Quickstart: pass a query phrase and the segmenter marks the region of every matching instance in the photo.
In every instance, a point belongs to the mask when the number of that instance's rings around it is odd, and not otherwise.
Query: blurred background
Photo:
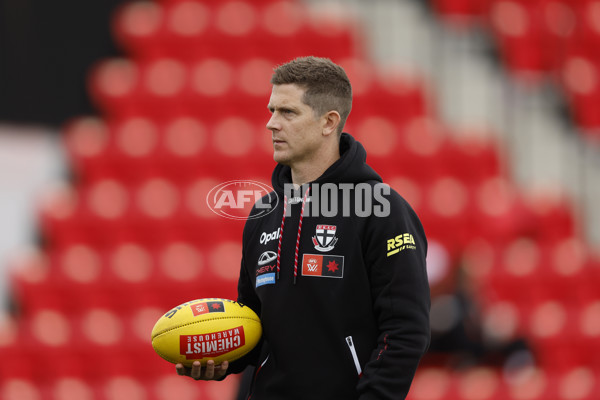
[[[409,399],[524,400],[600,399],[600,52],[600,1],[594,0],[231,0],[82,1],[0,0],[0,400],[98,400],[235,399],[238,378],[212,383],[182,379],[152,351],[149,334],[154,323],[167,309],[191,299],[210,296],[235,298],[243,222],[219,217],[206,205],[206,195],[215,185],[229,180],[249,179],[269,184],[273,165],[270,133],[265,129],[272,67],[303,54],[327,57],[344,66],[353,84],[355,101],[346,129],[366,146],[370,164],[417,209],[429,238],[428,270],[432,291],[432,345],[415,377]]]

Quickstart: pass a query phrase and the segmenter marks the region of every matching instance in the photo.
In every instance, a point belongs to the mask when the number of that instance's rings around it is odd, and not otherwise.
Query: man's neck
[[[318,178],[332,165],[340,158],[339,150],[338,152],[334,153],[327,159],[322,159],[318,162],[310,162],[300,163],[296,165],[290,165],[291,171],[292,183],[298,187],[306,183],[312,182]]]

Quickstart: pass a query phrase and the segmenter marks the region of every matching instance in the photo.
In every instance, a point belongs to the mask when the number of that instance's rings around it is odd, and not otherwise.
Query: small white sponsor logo
[[[263,253],[259,256],[258,262],[258,266],[263,266],[277,259],[277,255],[275,252],[271,251],[267,251]]]
[[[277,230],[270,233],[264,232],[261,234],[260,239],[260,244],[266,244],[273,240],[275,240],[279,239],[280,235],[281,228],[278,228]]]
[[[302,203],[303,199],[303,197],[296,196],[298,197],[294,197],[288,200],[288,204],[293,204]],[[311,201],[311,198],[309,197],[308,196],[305,202],[307,203]]]

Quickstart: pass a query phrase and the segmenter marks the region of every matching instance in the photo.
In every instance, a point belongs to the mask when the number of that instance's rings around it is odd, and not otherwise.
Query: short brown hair
[[[310,56],[297,58],[289,62],[276,67],[270,82],[274,85],[295,84],[305,89],[303,102],[312,108],[318,116],[334,110],[340,114],[341,119],[337,134],[341,133],[352,107],[352,90],[350,82],[343,68],[329,59]]]

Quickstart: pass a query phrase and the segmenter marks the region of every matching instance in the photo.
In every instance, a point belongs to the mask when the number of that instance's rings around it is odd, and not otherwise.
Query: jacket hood
[[[334,163],[318,178],[312,182],[307,183],[356,183],[370,181],[375,181],[382,182],[381,178],[366,162],[367,153],[361,143],[356,140],[348,133],[342,133],[340,140],[340,158]],[[283,193],[285,184],[292,183],[290,167],[278,163],[272,174],[272,186],[277,193]]]

